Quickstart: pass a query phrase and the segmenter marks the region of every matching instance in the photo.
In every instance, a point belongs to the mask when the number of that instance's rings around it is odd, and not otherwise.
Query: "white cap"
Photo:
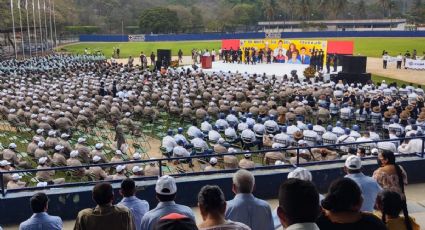
[[[125,115],[126,116],[128,117],[132,114],[130,112],[126,112]]]
[[[45,164],[48,159],[47,157],[41,157],[38,161],[39,164]]]
[[[12,164],[6,160],[2,160],[1,162],[0,160],[0,165],[1,167]]]
[[[63,133],[62,135],[61,133],[61,138],[65,138],[69,137],[69,135],[65,133]]]
[[[57,133],[53,130],[52,130],[48,132],[49,137],[50,136],[53,136]]]
[[[276,160],[275,163],[276,167],[278,165],[284,165],[284,162],[280,160]]]
[[[48,182],[38,182],[36,186],[37,187],[46,187],[48,184]]]
[[[143,169],[142,168],[138,166],[134,166],[132,169],[132,172],[135,173],[143,171]]]
[[[103,143],[97,143],[95,146],[96,149],[101,149],[103,147]]]
[[[100,157],[96,155],[97,156],[94,156],[92,160],[94,161],[92,162],[99,162],[101,159],[101,157]]]
[[[278,148],[282,148],[285,146],[283,144],[277,143],[273,143],[272,146],[273,149]]]
[[[293,178],[295,178],[306,181],[312,181],[312,175],[309,170],[306,169],[301,167],[298,167],[293,171],[288,174],[288,179]]]
[[[123,165],[118,165],[116,168],[116,172],[120,173],[121,172],[125,169],[125,166]]]
[[[77,157],[79,154],[78,150],[75,150],[70,152],[70,157],[73,158]]]
[[[138,160],[142,158],[141,157],[140,153],[137,153],[137,152],[133,154],[133,158],[134,160]]]
[[[10,143],[9,146],[9,148],[14,149],[18,146],[14,143]]]
[[[80,143],[82,143],[86,141],[86,139],[81,137],[79,138],[78,138],[77,142]]]
[[[379,152],[380,151],[376,148],[373,148],[371,151],[372,154],[378,154]]]
[[[172,195],[176,193],[177,192],[177,188],[175,179],[172,177],[168,175],[164,175],[157,180],[155,188],[156,193],[162,195]]]
[[[213,157],[211,157],[209,163],[212,164],[217,164],[218,161],[217,158]]]
[[[228,151],[228,153],[236,153],[237,152],[235,148],[229,148]]]
[[[360,157],[353,155],[347,158],[345,162],[345,167],[351,170],[357,170],[361,169],[362,165]]]
[[[60,151],[60,150],[64,149],[64,146],[60,145],[56,145],[55,148],[56,151]]]
[[[247,154],[249,153],[243,155],[245,156],[243,157],[247,158],[251,157],[251,154]]]
[[[44,129],[37,129],[36,132],[38,134],[42,134],[40,133],[44,132]]]
[[[219,144],[221,144],[225,143],[225,140],[223,138],[219,138],[218,141]]]
[[[18,174],[16,173],[13,174],[12,175],[12,180],[16,180],[15,181],[20,179],[23,177]]]
[[[37,146],[41,148],[44,147],[45,143],[46,142],[40,141],[39,141],[37,145],[39,145]]]
[[[116,150],[115,154],[118,155],[123,155],[122,151],[120,150]]]

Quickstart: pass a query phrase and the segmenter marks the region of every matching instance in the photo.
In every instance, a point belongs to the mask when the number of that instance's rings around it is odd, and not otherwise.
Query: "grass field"
[[[61,50],[77,54],[82,54],[85,48],[89,48],[91,50],[100,50],[108,57],[112,56],[113,47],[120,47],[121,53],[121,57],[126,58],[131,55],[134,56],[139,56],[140,52],[149,53],[154,52],[158,49],[171,49],[173,55],[177,55],[178,50],[181,48],[185,56],[190,56],[190,53],[193,48],[206,49],[219,49],[221,45],[221,41],[187,41],[183,42],[133,42],[119,43],[111,42],[89,43],[80,43],[68,45],[58,49]],[[357,55],[365,55],[369,57],[381,57],[382,51],[387,50],[391,56],[395,56],[399,53],[405,53],[408,49],[411,53],[414,48],[418,51],[418,55],[422,55],[425,50],[425,38],[321,38],[319,39],[336,40],[353,40],[355,43],[355,49],[354,53]]]

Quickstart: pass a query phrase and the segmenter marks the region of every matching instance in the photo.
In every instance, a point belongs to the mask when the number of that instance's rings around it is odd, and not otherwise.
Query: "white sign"
[[[425,70],[425,60],[420,60],[406,59],[405,66],[407,68],[412,69],[416,69]]]
[[[137,35],[128,35],[129,41],[132,42],[136,42],[145,41],[145,35],[141,34]]]

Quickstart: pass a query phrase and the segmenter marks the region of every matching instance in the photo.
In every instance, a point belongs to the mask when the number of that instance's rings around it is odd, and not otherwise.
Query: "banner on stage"
[[[144,34],[141,34],[137,35],[128,35],[128,38],[130,42],[141,42],[145,41],[145,36]]]
[[[300,64],[310,64],[311,59],[313,52],[317,52],[322,51],[324,64],[326,63],[327,45],[327,41],[321,40],[297,40],[275,39],[265,39],[261,40],[240,40],[240,46],[243,53],[241,58],[245,61],[246,55],[254,56],[258,55],[258,53],[262,52],[266,55],[263,55],[263,59],[266,59],[267,50],[270,50],[273,62],[279,63]],[[250,49],[249,53],[244,52]]]
[[[425,60],[418,60],[410,59],[406,59],[405,66],[406,68],[410,69],[414,69],[425,70]]]

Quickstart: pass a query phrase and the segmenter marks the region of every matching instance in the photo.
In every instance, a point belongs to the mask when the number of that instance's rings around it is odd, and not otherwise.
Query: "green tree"
[[[158,7],[154,8],[148,9],[141,13],[140,19],[139,26],[143,33],[173,33],[178,32],[180,26],[179,19],[176,12],[164,7]]]
[[[234,16],[233,20],[235,24],[239,25],[243,25],[247,26],[255,24],[258,21],[260,12],[258,10],[254,5],[246,4],[237,4],[232,9]]]

